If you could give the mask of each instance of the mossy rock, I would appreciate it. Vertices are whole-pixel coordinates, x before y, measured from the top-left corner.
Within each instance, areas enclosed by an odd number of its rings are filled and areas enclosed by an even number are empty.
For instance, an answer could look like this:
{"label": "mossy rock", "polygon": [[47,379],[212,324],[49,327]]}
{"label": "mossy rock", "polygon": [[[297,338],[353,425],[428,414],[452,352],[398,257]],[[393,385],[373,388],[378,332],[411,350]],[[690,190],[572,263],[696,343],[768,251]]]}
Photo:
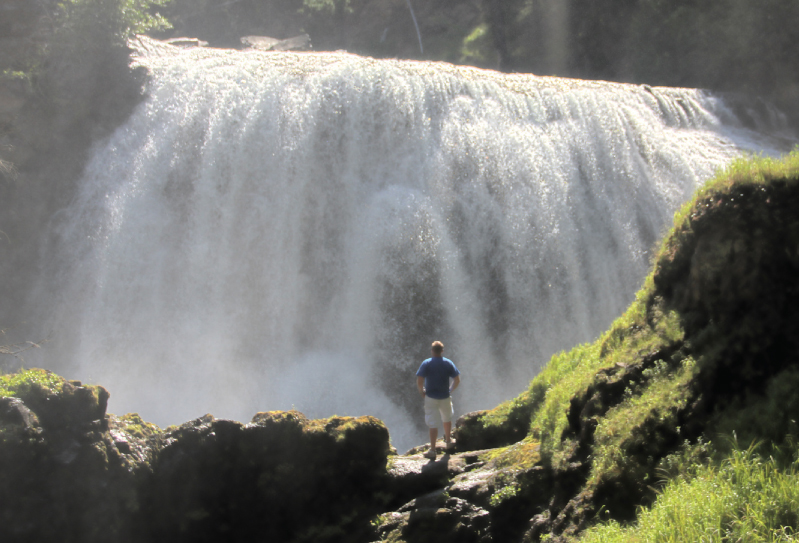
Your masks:
{"label": "mossy rock", "polygon": [[13,396],[21,399],[39,418],[43,427],[55,430],[76,424],[88,424],[104,420],[108,400],[111,394],[102,386],[85,386],[79,381],[69,381],[46,370],[32,369],[0,377],[0,396]]}
{"label": "mossy rock", "polygon": [[697,198],[661,251],[653,276],[657,292],[670,307],[677,310],[687,334],[691,335],[695,350],[706,355],[699,358],[701,387],[708,398],[732,400],[750,392],[762,393],[771,377],[793,364],[799,349],[799,286],[796,281],[799,271],[799,222],[796,218],[796,210],[799,206],[799,172],[789,172],[787,177],[772,179],[748,178],[729,183],[716,182]]}
{"label": "mossy rock", "polygon": [[59,541],[68,542],[133,541],[130,519],[132,512],[138,507],[136,465],[140,464],[120,451],[109,433],[105,413],[108,394],[103,387],[84,387],[80,382],[67,380],[44,370],[29,370],[0,377],[0,504],[0,541]]}
{"label": "mossy rock", "polygon": [[506,446],[522,440],[529,432],[530,418],[535,406],[532,394],[527,390],[516,398],[501,404],[495,408],[490,410],[477,411],[465,414],[456,421],[454,432],[457,450],[462,451],[479,450]]}
{"label": "mossy rock", "polygon": [[146,504],[141,513],[141,522],[150,526],[144,538],[175,541],[261,540],[282,541],[339,541],[346,536],[354,540],[366,540],[372,528],[367,519],[378,512],[384,500],[379,494],[387,478],[386,461],[389,450],[388,431],[383,423],[372,417],[334,417],[311,421],[298,411],[258,413],[250,424],[215,419],[208,415],[167,432],[160,438],[164,445],[153,465],[152,481],[143,499]]}

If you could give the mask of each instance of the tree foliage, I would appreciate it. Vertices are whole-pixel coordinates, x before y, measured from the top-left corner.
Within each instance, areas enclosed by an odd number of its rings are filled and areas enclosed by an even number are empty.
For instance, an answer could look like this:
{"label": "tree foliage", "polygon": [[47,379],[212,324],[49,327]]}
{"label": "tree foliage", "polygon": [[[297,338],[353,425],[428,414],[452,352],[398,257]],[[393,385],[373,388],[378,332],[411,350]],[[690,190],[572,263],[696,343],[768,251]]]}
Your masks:
{"label": "tree foliage", "polygon": [[[772,98],[782,105],[791,105],[799,96],[799,42],[793,37],[799,21],[799,3],[794,0],[719,0],[712,2],[689,0],[505,0],[496,3],[484,0],[486,16],[497,46],[505,49],[501,68],[506,70],[673,86],[703,87],[719,91],[738,91]],[[491,14],[502,9],[506,12],[500,17]],[[565,54],[552,54],[565,47]]]}
{"label": "tree foliage", "polygon": [[57,5],[54,13],[57,30],[62,33],[76,34],[83,38],[101,33],[111,38],[118,44],[123,44],[131,35],[157,30],[162,30],[171,26],[159,10],[172,0],[61,0]]}

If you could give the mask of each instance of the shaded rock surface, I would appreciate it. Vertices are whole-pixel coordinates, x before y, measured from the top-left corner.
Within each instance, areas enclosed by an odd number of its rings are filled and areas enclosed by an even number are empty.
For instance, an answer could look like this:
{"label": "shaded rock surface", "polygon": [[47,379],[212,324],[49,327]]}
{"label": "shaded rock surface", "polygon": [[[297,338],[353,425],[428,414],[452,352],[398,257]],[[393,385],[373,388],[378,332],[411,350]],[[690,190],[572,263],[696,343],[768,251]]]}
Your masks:
{"label": "shaded rock surface", "polygon": [[145,540],[192,541],[329,541],[366,539],[369,525],[366,519],[378,511],[383,498],[379,495],[386,479],[386,457],[389,450],[387,430],[381,422],[371,417],[357,419],[337,417],[312,422],[296,411],[257,414],[251,424],[215,419],[209,415],[159,435],[159,451],[152,465],[152,473],[142,495],[141,525],[148,526]]}
{"label": "shaded rock surface", "polygon": [[[507,534],[508,503],[520,501],[531,489],[529,475],[536,471],[537,445],[523,443],[500,449],[445,453],[442,449],[434,461],[423,456],[424,446],[399,456],[390,446],[386,425],[373,417],[335,417],[311,421],[297,411],[257,413],[248,425],[207,415],[165,431],[131,413],[121,417],[105,413],[109,391],[66,380],[44,370],[30,370],[2,378],[12,382],[0,398],[0,495],[3,504],[0,537],[5,541],[207,541],[418,541],[489,542]],[[510,456],[521,451],[529,457],[526,463]]]}
{"label": "shaded rock surface", "polygon": [[[129,434],[117,418],[104,414],[109,393],[101,387],[83,387],[80,382],[59,380],[54,386],[34,383],[16,397],[0,397],[0,504],[0,541],[128,541],[131,515],[137,507],[136,474],[144,467],[149,448],[145,441]],[[127,448],[117,446],[123,439],[130,444]],[[108,430],[115,427],[116,437]]]}
{"label": "shaded rock surface", "polygon": [[105,413],[109,393],[103,387],[86,387],[40,369],[2,378],[11,382],[0,399],[0,540],[7,541],[288,541],[369,541],[375,534],[369,519],[386,508],[390,501],[387,456],[392,452],[385,424],[372,417],[336,417],[311,421],[297,411],[258,413],[249,424],[206,416],[163,431],[134,414],[119,417]]}

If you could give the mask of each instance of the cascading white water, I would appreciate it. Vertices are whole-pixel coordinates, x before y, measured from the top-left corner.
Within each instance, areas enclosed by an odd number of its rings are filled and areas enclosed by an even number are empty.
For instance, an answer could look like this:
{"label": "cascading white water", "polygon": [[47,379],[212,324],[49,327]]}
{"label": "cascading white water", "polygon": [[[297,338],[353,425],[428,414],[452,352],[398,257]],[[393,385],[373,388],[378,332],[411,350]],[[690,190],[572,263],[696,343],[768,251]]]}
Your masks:
{"label": "cascading white water", "polygon": [[31,303],[46,309],[55,338],[42,350],[43,365],[110,388],[112,412],[136,411],[160,425],[182,422],[206,413],[247,421],[256,411],[296,408],[311,416],[373,414],[388,423],[395,445],[402,448],[424,441],[413,374],[437,338],[464,374],[455,402],[459,413],[492,406],[519,393],[553,352],[592,339],[628,306],[648,268],[648,252],[697,185],[745,149],[770,150],[766,140],[736,124],[720,99],[696,90],[658,88],[498,73],[444,64],[370,59],[343,53],[306,54],[171,49],[143,39],[138,61],[152,72],[148,99],[91,159],[77,199],[53,219],[54,238],[46,252],[47,269]]}

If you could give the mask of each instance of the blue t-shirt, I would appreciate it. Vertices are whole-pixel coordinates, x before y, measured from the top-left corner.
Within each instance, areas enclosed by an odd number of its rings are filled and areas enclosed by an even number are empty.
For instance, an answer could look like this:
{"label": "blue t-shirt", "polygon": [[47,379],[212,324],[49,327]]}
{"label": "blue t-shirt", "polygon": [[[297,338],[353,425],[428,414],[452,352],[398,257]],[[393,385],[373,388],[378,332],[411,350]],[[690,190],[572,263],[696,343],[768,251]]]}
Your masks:
{"label": "blue t-shirt", "polygon": [[450,397],[449,388],[449,379],[459,375],[460,372],[452,361],[443,357],[433,357],[423,361],[416,375],[419,377],[425,377],[425,382],[426,396],[435,399],[444,399]]}

